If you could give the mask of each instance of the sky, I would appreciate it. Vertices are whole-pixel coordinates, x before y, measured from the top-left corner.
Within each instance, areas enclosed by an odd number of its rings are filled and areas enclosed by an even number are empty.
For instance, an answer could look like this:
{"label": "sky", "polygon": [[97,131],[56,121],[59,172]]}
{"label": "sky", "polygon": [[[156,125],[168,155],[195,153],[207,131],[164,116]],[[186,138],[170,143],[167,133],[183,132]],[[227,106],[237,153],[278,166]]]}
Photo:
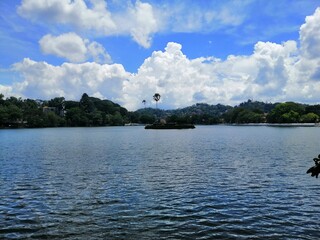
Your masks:
{"label": "sky", "polygon": [[125,107],[131,111],[144,107],[142,101],[146,100],[146,107],[156,107],[152,97],[156,92],[162,96],[157,106],[163,109],[178,109],[198,103],[237,105],[249,99],[267,102],[279,102],[292,101],[310,104],[320,104],[320,0],[148,0],[0,0],[0,92],[6,97],[14,96],[24,98],[49,100],[55,97],[64,97],[68,100],[79,100],[83,93],[102,99],[109,99]]}

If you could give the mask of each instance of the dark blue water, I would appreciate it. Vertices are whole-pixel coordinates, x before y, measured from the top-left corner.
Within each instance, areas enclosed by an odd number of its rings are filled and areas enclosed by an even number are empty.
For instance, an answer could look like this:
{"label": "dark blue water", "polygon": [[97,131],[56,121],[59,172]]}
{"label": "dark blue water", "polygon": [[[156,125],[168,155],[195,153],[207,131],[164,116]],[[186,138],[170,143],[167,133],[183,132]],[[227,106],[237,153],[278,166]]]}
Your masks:
{"label": "dark blue water", "polygon": [[320,128],[290,128],[217,126],[203,127],[199,126],[193,130],[145,130],[141,127],[77,128],[0,130],[0,239],[320,239],[320,179],[313,178],[306,174],[306,170],[313,165],[312,159],[320,153]]}

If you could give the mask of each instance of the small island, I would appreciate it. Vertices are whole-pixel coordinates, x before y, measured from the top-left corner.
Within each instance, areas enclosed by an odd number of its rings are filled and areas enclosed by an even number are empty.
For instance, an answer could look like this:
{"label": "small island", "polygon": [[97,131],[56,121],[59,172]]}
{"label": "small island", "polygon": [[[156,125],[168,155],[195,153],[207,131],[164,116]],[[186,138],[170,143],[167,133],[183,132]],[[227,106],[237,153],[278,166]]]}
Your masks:
{"label": "small island", "polygon": [[195,127],[195,125],[194,124],[182,123],[166,123],[165,121],[162,121],[151,124],[147,124],[145,127],[145,129],[154,129],[158,130],[167,129],[194,129]]}

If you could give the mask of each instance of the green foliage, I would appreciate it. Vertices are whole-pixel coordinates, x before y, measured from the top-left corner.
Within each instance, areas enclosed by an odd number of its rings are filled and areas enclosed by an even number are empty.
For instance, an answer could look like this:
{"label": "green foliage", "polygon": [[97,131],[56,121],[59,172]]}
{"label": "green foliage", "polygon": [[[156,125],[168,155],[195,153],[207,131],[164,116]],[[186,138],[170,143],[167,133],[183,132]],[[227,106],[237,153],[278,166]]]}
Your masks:
{"label": "green foliage", "polygon": [[246,109],[242,107],[237,107],[228,111],[224,116],[224,118],[225,122],[230,123],[236,123],[240,124],[251,123],[261,123],[265,122],[264,114],[261,110],[257,109]]}
{"label": "green foliage", "polygon": [[120,125],[124,125],[126,119],[129,112],[124,108],[117,104],[116,104],[109,100],[100,100],[99,98],[91,97],[90,98],[85,92],[77,105],[76,102],[68,101],[65,102],[66,117],[66,121],[68,126],[93,126]]}
{"label": "green foliage", "polygon": [[75,107],[68,109],[68,110],[65,117],[68,126],[87,126],[88,122],[88,120],[86,116],[84,111],[79,107]]}
{"label": "green foliage", "polygon": [[63,126],[65,122],[65,120],[63,119],[55,113],[54,112],[50,112],[46,114],[44,114],[43,122],[44,120],[44,127],[56,127]]}
{"label": "green foliage", "polygon": [[258,113],[254,111],[245,109],[241,111],[240,111],[237,117],[235,122],[240,123],[259,123],[263,122],[263,113]]}
{"label": "green foliage", "polygon": [[319,115],[318,115],[314,113],[310,112],[301,116],[301,122],[306,123],[314,123],[319,121]]}
{"label": "green foliage", "polygon": [[0,105],[0,127],[4,127],[8,121],[9,117],[8,110],[6,106]]}
{"label": "green foliage", "polygon": [[203,103],[199,103],[192,106],[181,109],[173,110],[168,113],[171,115],[177,115],[180,119],[179,121],[184,123],[201,124],[206,124],[204,125],[213,124],[217,124],[222,122],[222,115],[227,111],[232,108],[232,107],[219,104],[215,105],[211,105]]}
{"label": "green foliage", "polygon": [[277,104],[270,103],[266,103],[258,101],[253,101],[249,99],[248,98],[247,102],[240,103],[239,106],[239,107],[250,110],[255,112],[259,111],[261,113],[267,113],[271,111],[275,106]]}
{"label": "green foliage", "polygon": [[0,104],[1,106],[4,102],[4,96],[1,92],[0,94]]}
{"label": "green foliage", "polygon": [[319,117],[320,115],[320,105],[318,104],[317,105],[313,105],[307,106],[305,108],[306,115],[308,113],[314,113],[318,115]]}
{"label": "green foliage", "polygon": [[11,122],[19,121],[18,120],[22,118],[22,113],[21,109],[17,106],[13,104],[11,104],[7,107],[8,119]]}
{"label": "green foliage", "polygon": [[55,113],[61,116],[63,115],[63,112],[65,108],[65,98],[63,97],[57,97],[53,99],[52,98],[49,102],[48,100],[48,105],[49,107],[53,107],[56,108]]}
{"label": "green foliage", "polygon": [[296,123],[300,122],[300,117],[304,114],[305,110],[304,106],[300,104],[292,102],[288,102],[284,103],[280,103],[275,106],[267,117],[268,122],[271,123]]}
{"label": "green foliage", "polygon": [[281,123],[298,123],[300,118],[300,114],[299,113],[292,110],[291,110],[288,112],[284,113],[280,116],[279,121]]}
{"label": "green foliage", "polygon": [[[140,116],[140,123],[145,124],[150,124],[155,122],[156,120],[156,118],[155,117],[151,115],[144,114]],[[136,121],[131,121],[134,122]]]}
{"label": "green foliage", "polygon": [[65,101],[65,109],[71,109],[72,108],[79,107],[79,102],[75,101]]}
{"label": "green foliage", "polygon": [[79,105],[82,110],[87,113],[91,113],[95,110],[95,106],[91,98],[85,93],[84,93],[81,98],[80,101]]}
{"label": "green foliage", "polygon": [[119,126],[124,125],[124,120],[121,114],[119,113],[121,112],[116,112],[115,114],[111,116],[110,123],[111,125],[115,126]]}
{"label": "green foliage", "polygon": [[41,108],[37,106],[35,108],[32,104],[30,107],[26,107],[26,108],[24,111],[24,120],[26,121],[26,125],[29,127],[33,128],[38,127],[44,127],[45,125],[44,115],[42,110]]}
{"label": "green foliage", "polygon": [[152,108],[148,108],[140,109],[131,114],[131,119],[135,120],[130,122],[147,123],[153,123],[157,119],[166,119],[167,122],[179,122],[183,123],[204,124],[214,124],[221,123],[222,119],[221,120],[222,116],[228,109],[232,109],[232,107],[219,104],[215,105],[211,105],[203,103],[199,103],[192,106],[180,109],[172,110],[164,110]]}
{"label": "green foliage", "polygon": [[172,116],[167,117],[166,121],[169,122],[182,124],[185,123],[189,123],[191,122],[191,118],[187,116],[182,116],[174,115],[170,115]]}
{"label": "green foliage", "polygon": [[[135,121],[131,120],[131,122],[143,123],[151,123],[155,122],[158,119],[164,119],[169,115],[168,111],[159,109],[157,108],[144,108],[136,111],[130,115],[130,119],[135,119],[133,120]],[[151,122],[149,121],[154,120]]]}
{"label": "green foliage", "polygon": [[67,101],[62,97],[57,97],[48,101],[34,100],[28,99],[24,100],[13,97],[3,99],[4,95],[0,94],[0,128],[13,127],[50,127],[73,126],[95,126],[118,125],[123,125],[128,118],[128,111],[119,105],[107,100],[101,100],[97,98],[91,97],[84,93],[79,102],[75,101]]}

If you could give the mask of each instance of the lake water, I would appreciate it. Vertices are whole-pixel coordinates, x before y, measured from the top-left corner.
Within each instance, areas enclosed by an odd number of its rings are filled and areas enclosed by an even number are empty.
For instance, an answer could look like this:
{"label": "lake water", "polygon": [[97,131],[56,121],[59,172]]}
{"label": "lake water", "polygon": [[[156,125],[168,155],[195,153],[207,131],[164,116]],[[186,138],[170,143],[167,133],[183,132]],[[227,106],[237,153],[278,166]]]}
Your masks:
{"label": "lake water", "polygon": [[320,153],[320,128],[308,127],[199,126],[192,130],[145,130],[141,127],[69,128],[0,130],[0,239],[320,239],[320,179],[313,178],[306,174],[306,170],[314,164],[312,159]]}

